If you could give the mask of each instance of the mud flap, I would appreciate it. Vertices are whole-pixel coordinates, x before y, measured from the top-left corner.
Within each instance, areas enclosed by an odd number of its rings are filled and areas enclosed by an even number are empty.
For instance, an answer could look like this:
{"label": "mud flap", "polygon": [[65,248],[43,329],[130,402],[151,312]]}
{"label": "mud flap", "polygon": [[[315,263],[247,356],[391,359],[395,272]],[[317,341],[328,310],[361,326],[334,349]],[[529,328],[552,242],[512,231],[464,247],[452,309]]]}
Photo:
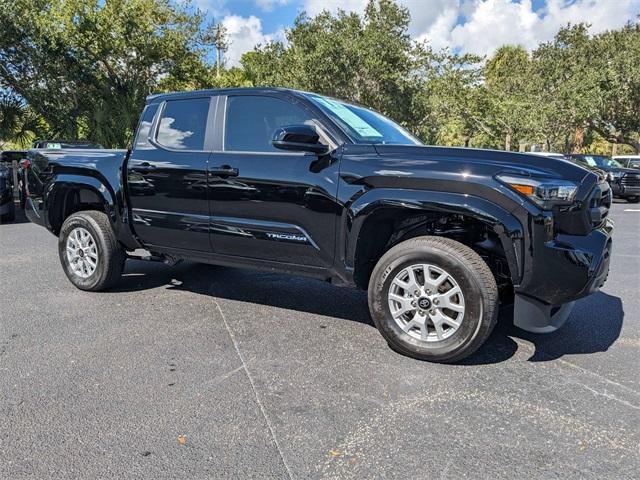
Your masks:
{"label": "mud flap", "polygon": [[514,325],[524,330],[534,333],[550,333],[556,331],[565,323],[571,312],[575,302],[570,302],[562,305],[554,311],[554,307],[526,296],[516,294],[514,306]]}

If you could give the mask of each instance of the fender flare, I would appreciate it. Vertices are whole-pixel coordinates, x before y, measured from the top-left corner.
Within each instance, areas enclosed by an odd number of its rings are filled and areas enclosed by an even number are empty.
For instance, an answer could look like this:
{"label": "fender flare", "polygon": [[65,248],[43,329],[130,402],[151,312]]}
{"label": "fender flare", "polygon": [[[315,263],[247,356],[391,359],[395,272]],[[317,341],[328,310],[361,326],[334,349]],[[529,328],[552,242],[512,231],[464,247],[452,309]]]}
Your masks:
{"label": "fender flare", "polygon": [[57,212],[56,205],[67,192],[71,190],[88,190],[95,194],[103,205],[105,211],[114,227],[117,215],[117,207],[114,192],[103,182],[99,179],[94,177],[84,175],[64,174],[60,174],[50,184],[44,196],[46,203],[44,207],[47,213],[46,218],[47,228],[52,229],[55,221],[54,216]]}
{"label": "fender flare", "polygon": [[384,208],[407,209],[418,212],[435,212],[464,215],[488,224],[499,237],[506,255],[511,277],[514,285],[520,284],[523,273],[523,241],[525,232],[522,222],[512,213],[492,202],[479,197],[467,194],[436,191],[393,189],[374,189],[366,192],[346,206],[342,227],[345,234],[345,243],[343,247],[343,257],[348,269],[353,269],[361,230],[367,219],[378,210]]}

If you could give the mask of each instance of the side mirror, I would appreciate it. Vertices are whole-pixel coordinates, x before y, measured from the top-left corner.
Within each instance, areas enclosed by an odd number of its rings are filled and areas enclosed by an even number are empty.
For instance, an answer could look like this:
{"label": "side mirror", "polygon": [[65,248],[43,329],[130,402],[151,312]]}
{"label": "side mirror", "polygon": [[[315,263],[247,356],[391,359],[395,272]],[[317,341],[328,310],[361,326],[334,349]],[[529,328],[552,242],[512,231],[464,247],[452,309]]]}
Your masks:
{"label": "side mirror", "polygon": [[276,130],[271,143],[276,148],[284,150],[312,152],[318,154],[325,154],[329,147],[319,142],[319,136],[315,129],[309,125],[301,124],[281,127]]}

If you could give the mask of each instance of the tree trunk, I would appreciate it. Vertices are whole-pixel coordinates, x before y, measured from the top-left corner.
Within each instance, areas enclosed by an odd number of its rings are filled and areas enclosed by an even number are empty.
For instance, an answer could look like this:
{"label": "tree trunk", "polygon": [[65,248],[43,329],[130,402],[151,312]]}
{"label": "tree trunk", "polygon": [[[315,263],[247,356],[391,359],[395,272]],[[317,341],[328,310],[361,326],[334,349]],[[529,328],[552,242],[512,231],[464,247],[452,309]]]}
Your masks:
{"label": "tree trunk", "polygon": [[617,143],[612,143],[611,154],[611,156],[615,156],[617,153]]}
{"label": "tree trunk", "polygon": [[579,126],[575,129],[572,149],[572,153],[580,153],[583,147],[584,143],[584,127]]}
{"label": "tree trunk", "polygon": [[464,147],[469,147],[470,143],[470,136],[468,135],[464,135],[463,138],[464,143]]}
{"label": "tree trunk", "polygon": [[506,133],[505,140],[505,149],[506,151],[510,151],[511,149],[512,139],[512,135],[511,131],[509,131]]}

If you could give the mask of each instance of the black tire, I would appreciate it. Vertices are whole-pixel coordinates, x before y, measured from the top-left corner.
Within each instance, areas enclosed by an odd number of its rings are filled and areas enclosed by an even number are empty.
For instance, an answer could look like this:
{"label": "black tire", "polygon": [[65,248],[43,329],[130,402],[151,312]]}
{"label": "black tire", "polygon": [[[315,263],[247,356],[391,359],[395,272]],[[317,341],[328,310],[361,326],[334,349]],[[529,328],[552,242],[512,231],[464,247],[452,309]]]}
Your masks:
{"label": "black tire", "polygon": [[[405,355],[422,360],[443,363],[454,363],[472,354],[484,343],[491,333],[496,323],[498,310],[498,291],[494,276],[488,266],[476,252],[459,242],[446,238],[424,236],[410,239],[400,243],[385,253],[375,266],[369,283],[368,294],[370,312],[378,329],[393,349]],[[393,318],[391,312],[387,295],[394,279],[400,272],[409,266],[417,263],[426,263],[445,270],[453,277],[460,287],[464,296],[465,309],[464,316],[457,330],[449,337],[432,342],[416,339],[403,330]]]}
{"label": "black tire", "polygon": [[627,202],[630,203],[640,203],[640,196],[635,196],[631,197],[626,197]]}
{"label": "black tire", "polygon": [[[59,236],[58,246],[60,260],[66,275],[77,288],[87,291],[101,291],[112,287],[119,279],[123,270],[126,257],[125,251],[118,243],[106,213],[95,211],[83,211],[74,214],[67,218],[63,224]],[[67,257],[66,248],[68,236],[78,227],[82,227],[90,233],[95,241],[97,249],[98,262],[94,272],[88,278],[83,278],[74,272]]]}

